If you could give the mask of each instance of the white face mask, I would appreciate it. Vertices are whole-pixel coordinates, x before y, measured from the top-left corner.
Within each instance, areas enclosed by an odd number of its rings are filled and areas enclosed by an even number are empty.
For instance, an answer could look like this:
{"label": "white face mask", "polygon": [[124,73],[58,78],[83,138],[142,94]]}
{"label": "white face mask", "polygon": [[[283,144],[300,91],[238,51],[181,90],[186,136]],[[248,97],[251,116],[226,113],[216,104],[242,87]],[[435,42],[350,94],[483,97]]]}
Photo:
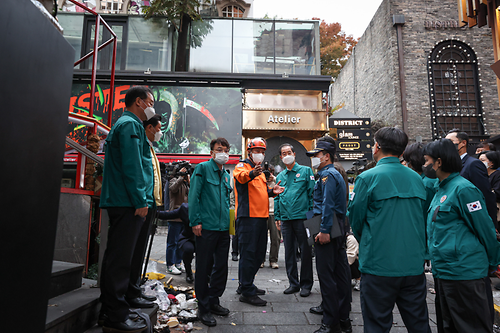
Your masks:
{"label": "white face mask", "polygon": [[312,168],[316,169],[320,166],[321,162],[321,159],[318,157],[312,157],[311,160],[312,164]]}
{"label": "white face mask", "polygon": [[147,109],[143,109],[145,115],[147,119],[148,120],[152,118],[155,114],[155,109],[152,107],[147,106],[146,103],[142,100],[141,100],[147,107],[145,108]]}
{"label": "white face mask", "polygon": [[255,164],[259,164],[263,162],[264,158],[264,154],[260,153],[254,153],[256,154],[252,154],[252,160],[253,160]]}
{"label": "white face mask", "polygon": [[285,165],[289,165],[293,164],[295,160],[295,156],[293,155],[288,155],[284,157],[283,158],[282,160]]}
{"label": "white face mask", "polygon": [[163,134],[161,130],[160,130],[154,134],[154,141],[156,142],[160,141],[161,137],[162,139]]}
{"label": "white face mask", "polygon": [[216,153],[215,156],[214,160],[217,164],[222,165],[226,164],[229,160],[229,155],[226,153]]}
{"label": "white face mask", "polygon": [[483,161],[483,163],[488,170],[489,167],[488,162],[487,161]]}

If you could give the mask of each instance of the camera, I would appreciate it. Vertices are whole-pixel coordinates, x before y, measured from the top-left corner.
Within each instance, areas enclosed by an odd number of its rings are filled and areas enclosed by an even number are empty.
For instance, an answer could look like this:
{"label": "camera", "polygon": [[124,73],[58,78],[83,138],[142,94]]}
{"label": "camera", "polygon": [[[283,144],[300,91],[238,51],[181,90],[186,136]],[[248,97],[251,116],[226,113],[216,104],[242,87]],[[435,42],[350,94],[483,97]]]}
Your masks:
{"label": "camera", "polygon": [[[176,162],[166,163],[165,166],[165,172],[168,178],[170,179],[176,177],[190,175],[192,174],[194,169],[189,161],[178,161]],[[186,172],[181,172],[182,168],[186,168]]]}

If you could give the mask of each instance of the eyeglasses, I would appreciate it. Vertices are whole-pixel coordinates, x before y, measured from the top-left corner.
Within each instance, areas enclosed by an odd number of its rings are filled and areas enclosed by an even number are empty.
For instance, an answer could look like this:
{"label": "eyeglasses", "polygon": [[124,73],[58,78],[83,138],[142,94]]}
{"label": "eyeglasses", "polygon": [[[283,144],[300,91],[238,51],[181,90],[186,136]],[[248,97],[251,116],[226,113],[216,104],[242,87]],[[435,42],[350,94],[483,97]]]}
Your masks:
{"label": "eyeglasses", "polygon": [[215,150],[214,151],[214,152],[219,153],[229,153],[229,149],[224,149],[220,148]]}
{"label": "eyeglasses", "polygon": [[288,151],[283,151],[281,155],[283,156],[292,155],[293,155],[293,153],[290,149],[290,151],[286,152]]}

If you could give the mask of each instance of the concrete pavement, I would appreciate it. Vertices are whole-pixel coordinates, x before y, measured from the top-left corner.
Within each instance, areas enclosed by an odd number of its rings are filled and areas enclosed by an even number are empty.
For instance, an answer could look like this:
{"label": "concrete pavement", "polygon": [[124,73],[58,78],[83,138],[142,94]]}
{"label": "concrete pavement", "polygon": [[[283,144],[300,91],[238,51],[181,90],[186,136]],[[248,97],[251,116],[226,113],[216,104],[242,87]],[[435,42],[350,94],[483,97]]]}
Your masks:
{"label": "concrete pavement", "polygon": [[[218,323],[216,327],[209,328],[199,322],[195,322],[195,326],[202,328],[195,332],[215,332],[219,333],[232,332],[243,332],[302,333],[313,332],[321,325],[321,316],[309,313],[309,308],[320,304],[321,298],[317,276],[314,265],[314,285],[310,296],[303,298],[299,294],[285,295],[282,291],[288,287],[288,282],[285,269],[283,244],[281,244],[279,255],[279,269],[271,269],[267,260],[265,268],[261,268],[255,278],[255,283],[258,287],[266,290],[266,295],[261,297],[269,302],[266,307],[256,307],[240,302],[235,291],[238,285],[238,263],[228,258],[229,266],[229,272],[226,290],[221,299],[221,305],[228,308],[231,312],[228,317],[215,316]],[[150,259],[157,261],[157,266],[160,272],[165,273],[166,269],[165,262],[165,252],[166,242],[165,229],[160,227],[154,240]],[[353,327],[353,333],[363,332],[363,323],[361,311],[359,292],[353,291],[352,311],[350,317]],[[427,300],[430,317],[430,324],[432,332],[437,332],[434,305],[434,295],[428,292]],[[394,312],[394,323],[391,332],[407,332],[396,306]],[[185,281],[185,274],[179,275],[166,274],[168,278],[173,275],[173,285],[188,285]],[[427,274],[428,287],[433,287],[431,274]]]}

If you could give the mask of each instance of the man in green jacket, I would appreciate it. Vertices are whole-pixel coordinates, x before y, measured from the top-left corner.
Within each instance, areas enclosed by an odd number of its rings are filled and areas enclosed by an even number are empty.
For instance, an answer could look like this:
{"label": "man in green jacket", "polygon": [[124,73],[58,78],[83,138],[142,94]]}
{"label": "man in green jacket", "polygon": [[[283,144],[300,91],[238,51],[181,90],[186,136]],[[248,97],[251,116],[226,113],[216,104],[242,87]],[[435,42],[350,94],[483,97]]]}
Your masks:
{"label": "man in green jacket", "polygon": [[[287,274],[289,282],[289,287],[283,291],[286,294],[292,294],[300,291],[300,296],[305,297],[309,296],[313,285],[313,278],[311,248],[308,244],[307,237],[303,222],[306,218],[306,212],[312,210],[313,206],[312,197],[315,184],[314,176],[311,168],[306,166],[302,166],[295,162],[295,151],[291,144],[286,143],[280,146],[280,157],[287,168],[276,177],[276,183],[281,182],[280,184],[285,188],[284,192],[274,198],[274,211],[277,229],[282,231],[285,250],[285,261]],[[300,281],[299,283],[295,246],[295,238],[301,250],[301,268]]]}
{"label": "man in green jacket", "polygon": [[373,156],[377,163],[376,167],[364,172],[357,177],[348,209],[348,215],[354,235],[359,243],[359,269],[362,273],[361,282],[361,303],[365,332],[388,332],[393,324],[392,311],[396,302],[408,332],[430,332],[428,313],[426,302],[426,279],[424,274],[425,236],[425,224],[423,209],[426,197],[426,192],[421,177],[414,171],[400,164],[399,157],[403,152],[408,142],[406,134],[399,129],[386,127],[376,132],[374,137]]}
{"label": "man in green jacket", "polygon": [[230,311],[220,305],[219,299],[222,295],[226,287],[228,272],[228,256],[230,240],[229,234],[230,212],[229,214],[231,188],[230,183],[230,173],[222,167],[228,162],[230,145],[226,139],[218,138],[211,141],[210,146],[212,159],[206,162],[200,163],[195,169],[191,178],[191,185],[188,197],[190,225],[196,237],[196,259],[195,290],[198,302],[198,316],[201,322],[208,326],[216,326],[216,321],[212,314],[227,316]]}
{"label": "man in green jacket", "polygon": [[155,113],[152,107],[154,103],[152,92],[148,87],[136,86],[129,89],[125,97],[126,110],[113,126],[106,139],[103,181],[100,204],[102,208],[107,210],[109,217],[109,226],[107,246],[102,263],[102,270],[100,278],[101,298],[102,305],[100,319],[104,321],[103,328],[104,332],[127,332],[140,330],[146,327],[144,321],[134,321],[129,318],[129,307],[137,308],[152,307],[153,303],[142,298],[133,286],[137,279],[134,273],[134,267],[140,267],[144,258],[142,250],[137,244],[139,240],[147,237],[148,230],[145,218],[154,206],[153,190],[154,186],[154,177],[150,149],[143,125],[143,121],[150,119]]}

